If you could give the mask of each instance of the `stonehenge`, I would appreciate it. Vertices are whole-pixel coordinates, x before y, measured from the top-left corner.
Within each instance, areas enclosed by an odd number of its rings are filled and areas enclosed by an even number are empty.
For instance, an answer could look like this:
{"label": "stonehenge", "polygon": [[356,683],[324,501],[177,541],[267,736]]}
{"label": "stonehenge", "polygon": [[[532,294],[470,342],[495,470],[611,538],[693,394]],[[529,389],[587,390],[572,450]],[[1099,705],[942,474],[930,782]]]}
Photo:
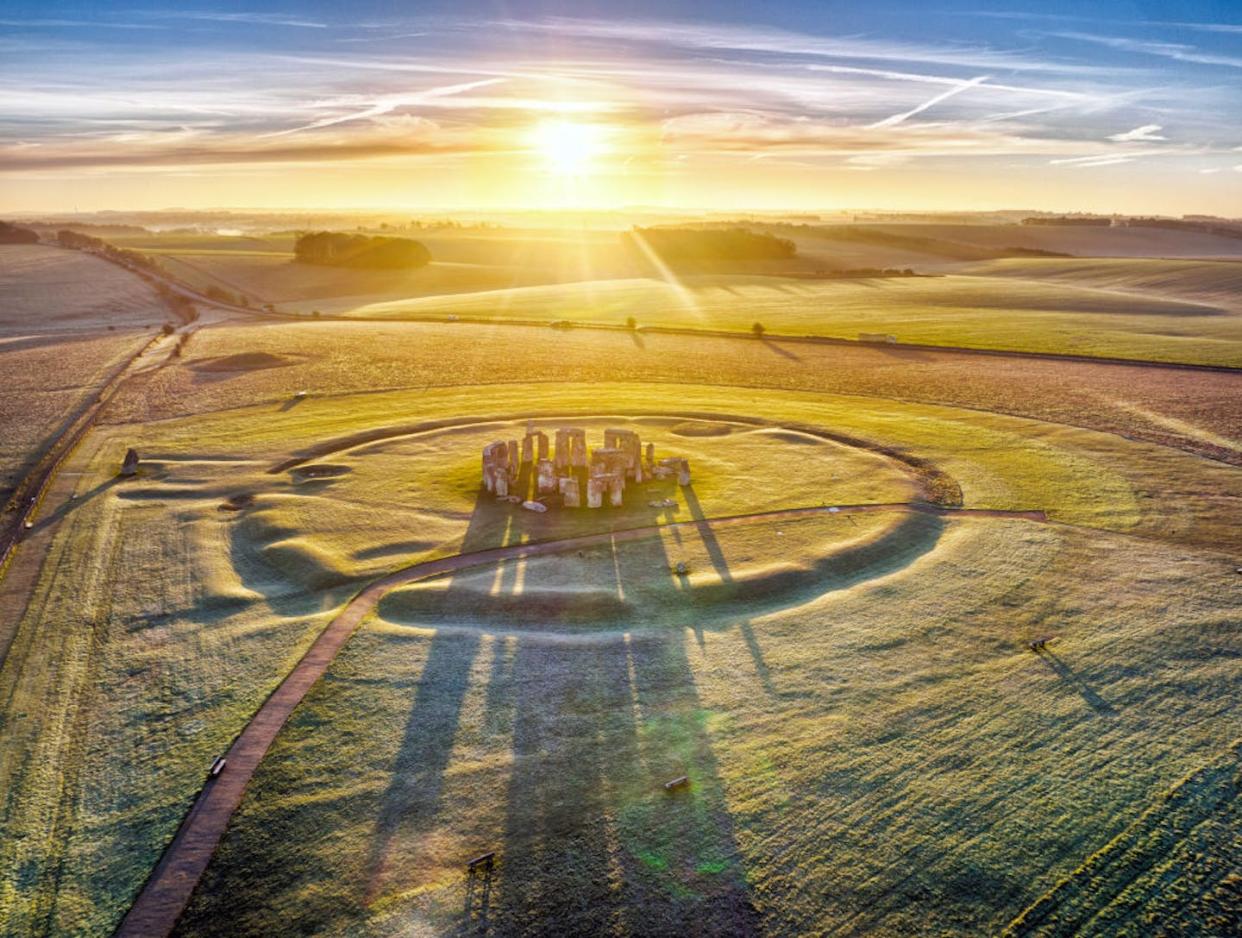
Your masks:
{"label": "stonehenge", "polygon": [[[574,426],[559,426],[552,436],[528,422],[523,440],[498,440],[487,444],[482,450],[482,481],[485,490],[495,496],[530,508],[550,501],[566,508],[602,508],[605,503],[613,507],[623,506],[627,484],[675,478],[680,486],[691,485],[689,462],[685,457],[668,457],[656,460],[654,443],[643,443],[637,431],[621,428],[605,428],[602,447],[588,448],[586,428]],[[662,507],[673,507],[677,502],[664,498],[658,504]],[[533,480],[534,500],[528,497]]]}

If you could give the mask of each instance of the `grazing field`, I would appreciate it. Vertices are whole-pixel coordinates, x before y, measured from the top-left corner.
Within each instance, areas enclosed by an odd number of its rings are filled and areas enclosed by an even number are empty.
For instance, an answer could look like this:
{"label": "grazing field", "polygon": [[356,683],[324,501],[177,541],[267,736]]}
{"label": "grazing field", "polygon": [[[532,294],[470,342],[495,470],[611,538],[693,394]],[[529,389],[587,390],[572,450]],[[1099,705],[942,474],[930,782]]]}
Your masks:
{"label": "grazing field", "polygon": [[[413,563],[497,546],[673,523],[638,540],[471,569],[388,593],[275,743],[180,929],[186,935],[294,930],[341,935],[516,928],[519,921],[556,931],[634,930],[639,916],[663,930],[994,932],[1023,921],[1180,914],[1151,887],[1115,888],[1078,872],[1092,855],[1185,858],[1186,921],[1210,921],[1228,899],[1228,841],[1214,834],[1197,857],[1185,830],[1218,831],[1219,814],[1160,815],[1161,793],[1219,757],[1223,729],[1236,721],[1236,554],[1242,550],[1239,375],[761,339],[487,324],[364,320],[205,327],[169,365],[134,376],[66,469],[77,496],[40,511],[52,545],[1,670],[0,916],[20,933],[107,932],[119,921],[202,785],[203,775],[339,608],[367,582]],[[302,291],[306,308],[331,293],[356,316],[570,319],[620,324],[639,307],[643,324],[829,335],[891,330],[907,341],[1034,347],[1081,340],[1092,353],[1231,362],[1242,347],[1225,306],[1232,283],[1198,276],[1229,265],[1143,267],[1137,262],[995,262],[985,276],[830,282],[743,276],[567,283],[376,304],[373,298],[416,294],[421,273],[477,291],[480,257],[500,257],[495,243],[409,276],[294,268],[275,244],[225,247],[210,241],[172,245],[161,261],[202,270],[229,289]],[[543,516],[479,496],[478,451],[486,440],[516,438],[530,415],[545,424],[628,425],[694,467],[694,485],[653,484],[617,511]],[[32,401],[80,401],[142,333],[95,333],[49,345],[17,336],[0,351],[29,385],[12,406],[13,440]],[[726,515],[857,504],[876,510],[722,525]],[[499,848],[500,864],[486,881],[463,878],[463,858]],[[144,456],[138,479],[114,477],[126,446]],[[900,506],[930,501],[968,511],[941,515]],[[1049,654],[1035,655],[1023,643],[1057,633]],[[47,374],[73,374],[71,387],[45,388]],[[684,773],[690,789],[667,794],[662,783]],[[1020,521],[977,511],[1043,512]]]}
{"label": "grazing field", "polygon": [[642,326],[746,332],[758,321],[773,335],[804,335],[854,339],[862,332],[894,334],[900,342],[1228,365],[1242,365],[1242,319],[1214,306],[1157,298],[1128,296],[1053,283],[1005,281],[1003,289],[991,278],[962,276],[837,281],[745,276],[684,277],[680,282],[634,279],[550,285],[373,304],[348,311],[354,317],[381,319],[465,317],[498,320],[511,319],[621,325],[631,316]]}
{"label": "grazing field", "polygon": [[122,363],[143,345],[167,315],[153,291],[138,278],[105,261],[70,251],[38,245],[5,245],[0,248],[0,371],[4,374],[5,392],[0,403],[0,503],[6,500],[18,477],[36,461],[41,450],[70,422]]}
{"label": "grazing field", "polygon": [[922,224],[912,223],[868,226],[893,234],[941,239],[992,248],[1017,247],[1054,251],[1084,257],[1217,258],[1242,258],[1242,240],[1194,231],[1138,227],[958,224]]}
{"label": "grazing field", "polygon": [[112,333],[37,337],[0,344],[0,367],[6,379],[6,393],[0,397],[0,436],[6,444],[0,450],[0,504],[6,498],[21,474],[35,462],[39,454],[55,435],[72,420],[110,375],[150,338],[150,333],[129,329]]}
{"label": "grazing field", "polygon": [[1242,260],[1203,261],[1144,258],[1121,259],[1012,259],[988,262],[968,269],[972,275],[1006,277],[1027,280],[1053,281],[1137,295],[1168,297],[1223,307],[1242,313]]}
{"label": "grazing field", "polygon": [[[52,553],[0,676],[5,718],[0,910],[22,930],[111,929],[128,906],[218,754],[332,614],[366,580],[423,559],[618,525],[684,520],[693,524],[622,548],[467,573],[390,596],[296,716],[260,773],[184,930],[384,932],[399,915],[439,930],[479,913],[456,870],[463,852],[504,847],[489,913],[499,923],[538,913],[549,928],[584,930],[647,910],[671,927],[695,918],[812,929],[858,916],[897,927],[910,889],[960,882],[940,926],[971,932],[1002,925],[1130,823],[1157,793],[1202,762],[1230,719],[1237,637],[1228,624],[1237,584],[1225,552],[1241,550],[1236,519],[1242,483],[1233,467],[1117,436],[979,411],[858,396],[670,384],[545,383],[411,389],[255,402],[253,387],[283,368],[232,371],[211,346],[157,373],[201,375],[202,359],[218,363],[201,389],[252,402],[243,407],[103,426],[76,459],[78,499],[44,509],[56,529]],[[491,435],[510,436],[528,413],[636,420],[662,453],[688,453],[695,484],[658,514],[637,499],[625,512],[559,521],[477,497],[478,444]],[[1042,509],[1052,523],[885,511],[713,532],[712,517],[783,506],[910,501],[929,480],[921,465],[950,480],[966,509]],[[813,904],[841,865],[812,858],[821,843],[838,843],[853,873],[830,908]],[[977,869],[997,870],[997,904],[972,907],[965,897]],[[1054,657],[1034,657],[1021,643],[1048,630],[1065,636]],[[113,478],[125,445],[145,456],[138,479]],[[567,579],[582,585],[567,626],[555,613]],[[513,597],[528,590],[551,605],[513,617]],[[511,343],[471,353],[502,372]],[[658,785],[688,772],[692,791],[668,797]],[[923,857],[924,880],[906,881],[908,851]],[[1055,791],[1059,821],[1049,825],[1041,807]],[[960,838],[944,834],[953,817],[970,819]],[[683,582],[669,568],[682,558],[690,565]],[[926,776],[928,758],[953,775]]]}
{"label": "grazing field", "polygon": [[[1236,636],[1198,583],[1224,574],[1220,564],[1155,545],[1020,522],[953,521],[925,534],[936,547],[865,583],[841,583],[789,610],[725,611],[699,606],[684,620],[673,612],[669,624],[566,635],[555,605],[547,619],[500,627],[482,600],[488,580],[501,596],[573,581],[557,563],[453,578],[441,588],[466,599],[465,613],[447,623],[409,607],[370,620],[279,738],[178,934],[209,935],[287,928],[344,935],[471,930],[797,932],[831,929],[968,933],[997,932],[1088,854],[1120,832],[1175,779],[1211,756],[1230,717],[1219,709],[1236,685]],[[631,546],[574,561],[589,582],[640,590],[661,575],[665,544]],[[748,544],[720,539],[718,574],[776,536],[767,530]],[[466,878],[464,860],[497,849],[500,867],[488,877]],[[1061,635],[1051,654],[1032,655],[1022,642],[1048,630]],[[1104,596],[1080,576],[1086,563],[1117,589]],[[689,791],[666,793],[665,780],[689,775]]]}
{"label": "grazing field", "polygon": [[23,335],[81,330],[101,330],[107,327],[125,328],[158,325],[168,317],[153,289],[137,277],[104,260],[75,251],[40,245],[0,245],[0,291],[5,301],[0,307],[0,335]]}
{"label": "grazing field", "polygon": [[304,406],[293,394],[306,389],[315,398],[375,391],[530,381],[583,382],[607,376],[618,382],[728,384],[727,401],[745,397],[745,389],[762,388],[856,394],[988,410],[1092,428],[1181,448],[1224,461],[1242,463],[1242,374],[1047,361],[862,346],[830,346],[744,339],[578,330],[560,331],[546,341],[543,330],[501,325],[410,323],[324,322],[214,328],[197,333],[182,363],[135,380],[105,419],[137,423],[261,403],[275,410]]}

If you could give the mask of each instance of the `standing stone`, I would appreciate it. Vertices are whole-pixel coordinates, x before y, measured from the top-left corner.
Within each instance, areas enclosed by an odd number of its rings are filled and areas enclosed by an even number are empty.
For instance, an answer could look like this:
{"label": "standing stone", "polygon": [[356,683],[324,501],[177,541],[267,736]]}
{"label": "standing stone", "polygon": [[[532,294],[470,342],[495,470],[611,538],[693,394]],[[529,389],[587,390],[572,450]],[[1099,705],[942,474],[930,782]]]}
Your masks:
{"label": "standing stone", "polygon": [[497,478],[501,476],[508,477],[508,448],[503,441],[496,441],[485,446],[482,452],[482,469],[483,483],[487,491],[496,493]]}
{"label": "standing stone", "polygon": [[624,481],[624,477],[619,474],[615,474],[611,477],[609,486],[610,504],[614,507],[621,507],[623,503]]}
{"label": "standing stone", "polygon": [[587,507],[593,509],[602,507],[602,495],[604,487],[604,480],[596,475],[587,480]]}
{"label": "standing stone", "polygon": [[506,454],[507,462],[507,469],[510,479],[516,479],[519,469],[519,465],[518,458],[519,454],[518,445],[516,440],[512,440],[508,442]]}
{"label": "standing stone", "polygon": [[549,453],[549,442],[547,434],[541,431],[536,431],[537,453],[537,459],[541,461],[548,459]]}
{"label": "standing stone", "polygon": [[562,503],[564,507],[580,507],[581,502],[580,497],[580,487],[578,479],[574,476],[570,476],[559,479],[559,484],[562,497]]}
{"label": "standing stone", "polygon": [[553,462],[545,457],[539,460],[537,467],[537,490],[539,494],[548,494],[557,491],[557,478]]}
{"label": "standing stone", "polygon": [[529,429],[522,442],[521,457],[521,465],[527,465],[532,463],[534,444],[534,438]]}
{"label": "standing stone", "polygon": [[572,465],[571,440],[572,429],[563,427],[556,430],[554,464],[558,472],[568,469]]}
{"label": "standing stone", "polygon": [[129,448],[124,457],[120,470],[120,475],[124,477],[131,477],[137,474],[140,459],[139,455],[135,449]]}

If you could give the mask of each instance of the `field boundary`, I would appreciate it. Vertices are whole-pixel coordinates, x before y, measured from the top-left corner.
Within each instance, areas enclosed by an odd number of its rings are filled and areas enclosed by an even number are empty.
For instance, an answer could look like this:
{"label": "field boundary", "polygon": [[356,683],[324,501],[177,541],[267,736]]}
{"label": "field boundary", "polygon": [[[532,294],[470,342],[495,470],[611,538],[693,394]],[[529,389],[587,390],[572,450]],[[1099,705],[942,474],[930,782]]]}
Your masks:
{"label": "field boundary", "polygon": [[397,587],[501,561],[553,554],[568,550],[639,539],[666,530],[710,525],[725,526],[843,512],[906,510],[945,516],[967,516],[1046,521],[1045,512],[953,508],[915,502],[847,506],[788,508],[747,514],[671,522],[494,548],[421,562],[381,577],[361,589],[316,638],[309,649],[255,713],[225,754],[227,769],[208,780],[115,933],[116,938],[149,938],[170,935],[195,890],[264,756],[295,709],[325,673],[359,625],[389,591]]}

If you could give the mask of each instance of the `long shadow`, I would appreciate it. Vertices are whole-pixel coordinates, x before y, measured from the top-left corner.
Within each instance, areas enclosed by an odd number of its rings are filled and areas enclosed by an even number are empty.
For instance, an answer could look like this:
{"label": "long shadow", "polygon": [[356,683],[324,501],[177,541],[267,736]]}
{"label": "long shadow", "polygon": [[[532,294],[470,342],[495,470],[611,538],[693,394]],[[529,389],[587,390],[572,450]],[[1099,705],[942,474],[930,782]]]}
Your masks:
{"label": "long shadow", "polygon": [[723,551],[703,511],[692,484],[682,487],[682,493],[688,509],[696,523],[696,528],[717,574],[723,583],[732,583],[732,577]]}
{"label": "long shadow", "polygon": [[88,492],[68,499],[53,511],[40,517],[33,527],[32,531],[40,531],[59,522],[66,516],[115,486],[122,481],[119,477],[111,477],[97,485]]}
{"label": "long shadow", "polygon": [[801,357],[789,349],[784,348],[777,344],[769,338],[764,337],[760,339],[765,348],[780,356],[795,361],[802,361]]}
{"label": "long shadow", "polygon": [[749,621],[739,623],[739,629],[752,659],[757,674],[764,689],[770,696],[777,697],[781,696],[771,677],[771,672]]}
{"label": "long shadow", "polygon": [[645,350],[646,346],[644,337],[635,329],[630,329],[629,332],[630,337],[634,345],[641,350]]}
{"label": "long shadow", "polygon": [[[477,633],[435,632],[414,693],[401,742],[392,763],[389,784],[380,797],[369,861],[364,900],[369,902],[385,890],[390,853],[408,843],[416,842],[422,832],[434,823],[472,669],[483,639]],[[503,511],[491,495],[480,491],[459,552],[466,553],[497,546],[497,522]],[[463,576],[469,576],[471,571],[463,571],[450,578],[448,590]],[[506,528],[500,539],[508,540],[509,532]],[[512,577],[510,572],[501,571],[503,577]]]}
{"label": "long shadow", "polygon": [[[640,631],[609,642],[551,643],[535,637],[520,639],[511,670],[513,701],[513,772],[508,793],[505,840],[492,926],[501,933],[598,934],[754,934],[759,929],[695,685],[682,629]],[[639,591],[674,583],[665,550],[645,543],[613,550],[612,563],[622,591]],[[663,784],[684,775],[689,786],[668,792]],[[468,928],[474,912],[466,907]]]}
{"label": "long shadow", "polygon": [[1071,686],[1083,699],[1091,709],[1099,713],[1110,715],[1116,713],[1115,708],[1100,696],[1090,685],[1051,650],[1044,648],[1039,653],[1041,657],[1059,677]]}
{"label": "long shadow", "polygon": [[283,403],[279,409],[280,412],[288,412],[302,403],[307,398],[303,395],[296,395],[291,397]]}

